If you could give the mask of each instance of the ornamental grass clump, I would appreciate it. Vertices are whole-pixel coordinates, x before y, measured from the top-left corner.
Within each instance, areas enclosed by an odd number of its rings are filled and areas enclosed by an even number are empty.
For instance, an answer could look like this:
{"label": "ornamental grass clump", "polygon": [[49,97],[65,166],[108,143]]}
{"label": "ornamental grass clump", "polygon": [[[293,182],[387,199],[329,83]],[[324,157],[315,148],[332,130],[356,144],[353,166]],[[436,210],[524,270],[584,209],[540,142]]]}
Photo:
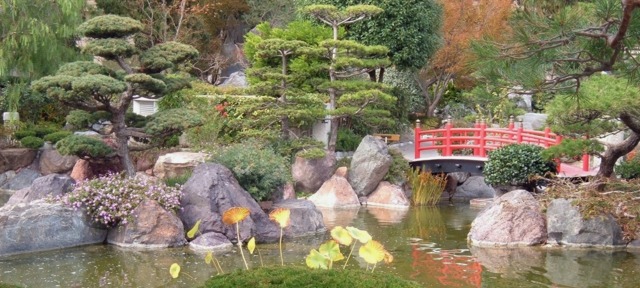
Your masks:
{"label": "ornamental grass clump", "polygon": [[108,174],[97,178],[76,184],[74,190],[70,193],[62,197],[61,201],[65,204],[74,208],[85,208],[87,213],[94,222],[100,223],[110,227],[114,227],[120,224],[127,224],[131,216],[133,211],[140,203],[143,199],[147,198],[155,201],[166,210],[177,210],[180,206],[180,200],[182,193],[179,186],[170,187],[160,182],[150,182],[144,179],[127,177],[123,174]]}
{"label": "ornamental grass clump", "polygon": [[415,206],[433,206],[437,204],[446,186],[446,177],[439,175],[435,175],[428,171],[422,171],[419,167],[414,169],[410,169],[407,173],[407,177],[412,189],[412,204]]}

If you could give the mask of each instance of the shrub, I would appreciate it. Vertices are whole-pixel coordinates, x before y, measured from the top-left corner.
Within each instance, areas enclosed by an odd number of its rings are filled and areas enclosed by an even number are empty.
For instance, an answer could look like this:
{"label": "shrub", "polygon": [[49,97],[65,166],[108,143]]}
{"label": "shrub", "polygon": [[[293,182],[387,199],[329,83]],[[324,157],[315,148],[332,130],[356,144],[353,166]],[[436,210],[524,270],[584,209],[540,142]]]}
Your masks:
{"label": "shrub", "polygon": [[61,130],[58,127],[54,125],[56,124],[46,123],[42,123],[44,124],[39,124],[34,126],[32,129],[36,134],[35,136],[42,138],[47,135]]}
{"label": "shrub", "polygon": [[268,287],[359,287],[367,288],[392,287],[422,287],[415,282],[405,280],[393,275],[377,271],[373,273],[361,270],[345,269],[333,269],[329,270],[317,269],[309,269],[304,267],[286,266],[284,267],[262,267],[246,271],[240,270],[231,273],[215,276],[206,282],[204,287],[251,287],[255,288]]}
{"label": "shrub", "polygon": [[276,154],[272,149],[255,141],[247,141],[231,145],[217,151],[213,157],[213,161],[225,166],[233,172],[240,185],[250,193],[255,200],[260,201],[268,200],[274,191],[289,181],[290,175],[288,162],[286,158]]}
{"label": "shrub", "polygon": [[88,128],[93,122],[92,118],[90,113],[82,110],[72,110],[66,117],[66,121],[69,126],[70,126],[72,130],[79,130]]}
{"label": "shrub", "polygon": [[320,159],[325,157],[327,152],[323,149],[319,148],[311,148],[305,150],[299,151],[296,155],[303,158],[308,159]]}
{"label": "shrub", "polygon": [[400,184],[404,183],[407,179],[407,172],[410,168],[409,162],[405,159],[401,151],[397,149],[393,148],[394,149],[389,149],[389,153],[393,160],[388,172],[384,179],[384,180],[394,184]]}
{"label": "shrub", "polygon": [[637,157],[630,160],[624,161],[615,167],[615,172],[620,178],[625,179],[633,179],[640,178],[640,161]]}
{"label": "shrub", "polygon": [[44,142],[45,141],[41,138],[33,136],[29,136],[22,138],[20,141],[23,147],[33,149],[38,149],[43,146]]}
{"label": "shrub", "polygon": [[30,137],[28,136],[34,137],[36,136],[36,132],[34,130],[28,129],[20,129],[22,130],[15,131],[14,134],[15,139],[20,140],[26,137]]}
{"label": "shrub", "polygon": [[173,177],[170,177],[164,180],[164,182],[166,185],[171,187],[176,186],[181,186],[185,184],[192,175],[192,172],[188,172],[181,175]]}
{"label": "shrub", "polygon": [[71,135],[58,141],[56,147],[59,153],[63,155],[75,155],[81,158],[103,158],[114,152],[113,149],[100,140],[86,136],[76,135]]}
{"label": "shrub", "polygon": [[336,151],[341,151],[346,152],[351,151],[355,151],[359,145],[363,137],[356,134],[352,131],[348,129],[339,129],[338,132],[336,146]]}
{"label": "shrub", "polygon": [[490,152],[488,160],[484,168],[484,173],[485,181],[489,184],[523,186],[531,190],[531,185],[534,184],[531,180],[534,175],[542,176],[549,172],[555,172],[555,163],[544,160],[541,153],[544,149],[542,147],[526,144],[515,144],[505,146]]}
{"label": "shrub", "polygon": [[435,175],[428,171],[422,171],[418,168],[408,170],[407,177],[412,189],[412,204],[415,206],[427,205],[425,206],[433,206],[437,204],[446,186],[446,177],[442,175]]}
{"label": "shrub", "polygon": [[149,183],[144,179],[127,177],[123,174],[107,174],[107,175],[77,184],[73,191],[60,198],[63,203],[77,209],[82,207],[86,207],[86,212],[94,222],[103,224],[110,227],[114,227],[120,224],[125,224],[128,222],[132,212],[144,198],[155,200],[159,205],[168,210],[177,210],[180,206],[180,200],[182,193],[178,187],[172,187],[168,186],[163,183]]}
{"label": "shrub", "polygon": [[44,140],[53,143],[51,144],[56,144],[56,143],[64,138],[73,134],[69,131],[60,131],[45,135]]}
{"label": "shrub", "polygon": [[[273,148],[276,153],[280,155],[288,158],[293,159],[295,155],[303,157],[312,157],[308,159],[310,159],[315,157],[320,158],[325,157],[324,147],[325,147],[324,143],[315,139],[307,137],[298,138],[287,140],[277,139],[271,142],[270,146]],[[302,151],[301,155],[297,154]],[[322,152],[318,151],[322,149]],[[319,154],[322,153],[322,156]]]}

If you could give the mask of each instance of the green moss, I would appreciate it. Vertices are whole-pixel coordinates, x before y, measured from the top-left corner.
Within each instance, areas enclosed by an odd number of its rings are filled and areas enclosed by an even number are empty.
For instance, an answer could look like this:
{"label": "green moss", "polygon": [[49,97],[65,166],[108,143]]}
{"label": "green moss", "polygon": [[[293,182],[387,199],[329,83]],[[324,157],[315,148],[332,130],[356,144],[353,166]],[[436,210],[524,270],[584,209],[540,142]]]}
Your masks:
{"label": "green moss", "polygon": [[402,279],[396,276],[384,273],[373,273],[362,270],[344,270],[340,269],[324,270],[314,270],[304,267],[288,267],[265,267],[246,271],[242,270],[238,270],[232,273],[216,276],[207,281],[203,287],[251,287],[255,288],[266,287],[335,287],[373,287],[378,288],[383,287],[387,288],[402,287],[422,287],[414,282]]}
{"label": "green moss", "polygon": [[23,137],[20,141],[23,147],[29,148],[32,149],[38,149],[43,146],[44,142],[45,141],[41,138],[32,136]]}

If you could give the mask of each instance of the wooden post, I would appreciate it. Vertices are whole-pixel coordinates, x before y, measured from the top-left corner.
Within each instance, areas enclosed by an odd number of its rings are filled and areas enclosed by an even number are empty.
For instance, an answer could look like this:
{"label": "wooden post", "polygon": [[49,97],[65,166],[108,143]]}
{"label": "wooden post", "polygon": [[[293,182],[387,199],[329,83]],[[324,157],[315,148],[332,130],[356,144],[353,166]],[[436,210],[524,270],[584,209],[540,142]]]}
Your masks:
{"label": "wooden post", "polygon": [[421,124],[419,119],[416,120],[416,125],[414,131],[414,155],[415,159],[419,159],[421,154],[420,148],[421,146]]}
{"label": "wooden post", "polygon": [[443,151],[444,156],[451,156],[452,154],[452,150],[451,146],[452,144],[451,140],[452,134],[451,130],[452,126],[451,119],[449,116],[445,125],[445,143]]}
{"label": "wooden post", "polygon": [[486,143],[486,123],[484,119],[481,119],[480,128],[480,148],[479,146],[480,152],[480,156],[482,157],[486,157],[487,155],[485,147]]}

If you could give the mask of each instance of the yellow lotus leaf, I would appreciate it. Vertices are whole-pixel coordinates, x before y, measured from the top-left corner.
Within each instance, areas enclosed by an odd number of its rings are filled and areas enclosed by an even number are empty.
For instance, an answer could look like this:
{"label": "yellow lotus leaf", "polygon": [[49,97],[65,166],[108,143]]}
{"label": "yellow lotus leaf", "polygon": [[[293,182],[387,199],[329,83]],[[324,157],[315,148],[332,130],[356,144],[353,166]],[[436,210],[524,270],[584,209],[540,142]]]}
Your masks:
{"label": "yellow lotus leaf", "polygon": [[308,267],[317,269],[318,268],[324,269],[328,269],[329,261],[330,260],[316,250],[312,249],[310,252],[310,254],[306,257],[305,261]]}
{"label": "yellow lotus leaf", "polygon": [[385,253],[384,259],[383,259],[386,264],[388,264],[392,262],[393,262],[394,258],[392,254],[391,254],[387,251],[385,249],[384,255]]}
{"label": "yellow lotus leaf", "polygon": [[174,279],[178,277],[180,272],[180,268],[179,264],[175,263],[173,263],[170,267],[170,274]]}
{"label": "yellow lotus leaf", "polygon": [[329,240],[321,245],[319,248],[319,253],[326,257],[327,258],[331,261],[335,262],[344,259],[344,256],[341,252],[339,246],[337,242],[333,240]]}
{"label": "yellow lotus leaf", "polygon": [[359,252],[359,256],[363,258],[367,263],[372,264],[376,264],[381,261],[385,258],[385,250],[382,244],[374,240],[371,240],[364,245],[360,247]]}
{"label": "yellow lotus leaf", "polygon": [[256,244],[255,237],[253,237],[248,241],[247,245],[248,251],[249,249],[250,254],[252,254],[256,247]]}
{"label": "yellow lotus leaf", "polygon": [[187,237],[190,239],[194,238],[196,233],[199,231],[199,227],[201,222],[201,220],[198,220],[195,224],[187,233]]}
{"label": "yellow lotus leaf", "polygon": [[288,226],[290,222],[290,210],[285,208],[276,208],[276,209],[272,211],[269,215],[269,219],[277,223],[278,223],[281,228],[284,228]]}
{"label": "yellow lotus leaf", "polygon": [[205,257],[205,262],[206,264],[210,264],[213,260],[213,254],[210,250],[209,253],[208,251]]}
{"label": "yellow lotus leaf", "polygon": [[247,208],[241,207],[232,207],[225,211],[222,218],[223,222],[224,223],[228,225],[232,225],[242,221],[248,216],[249,216],[250,212]]}
{"label": "yellow lotus leaf", "polygon": [[333,239],[337,242],[342,245],[349,246],[353,242],[353,238],[346,229],[345,229],[341,226],[336,226],[330,232]]}
{"label": "yellow lotus leaf", "polygon": [[360,243],[364,244],[368,242],[372,239],[371,235],[366,231],[358,229],[354,227],[349,226],[345,228],[353,238],[357,239]]}

